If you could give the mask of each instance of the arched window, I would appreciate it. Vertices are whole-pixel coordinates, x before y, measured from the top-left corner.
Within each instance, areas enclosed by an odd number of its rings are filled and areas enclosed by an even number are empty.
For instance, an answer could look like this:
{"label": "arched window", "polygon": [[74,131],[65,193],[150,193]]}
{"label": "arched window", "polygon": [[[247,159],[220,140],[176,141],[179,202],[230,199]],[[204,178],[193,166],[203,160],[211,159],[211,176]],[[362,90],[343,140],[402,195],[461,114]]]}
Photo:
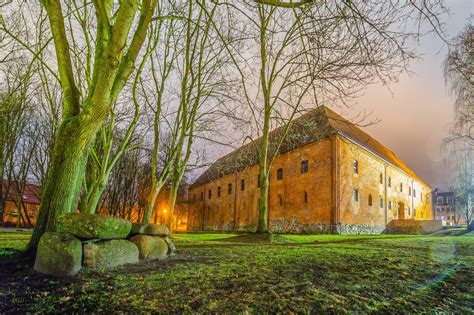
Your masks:
{"label": "arched window", "polygon": [[368,199],[368,205],[371,206],[372,206],[372,196],[373,195],[369,194]]}
{"label": "arched window", "polygon": [[304,203],[307,203],[308,201],[308,195],[306,191],[304,191]]}
{"label": "arched window", "polygon": [[278,195],[278,198],[279,206],[282,206],[283,201],[282,200],[282,196],[280,195]]}

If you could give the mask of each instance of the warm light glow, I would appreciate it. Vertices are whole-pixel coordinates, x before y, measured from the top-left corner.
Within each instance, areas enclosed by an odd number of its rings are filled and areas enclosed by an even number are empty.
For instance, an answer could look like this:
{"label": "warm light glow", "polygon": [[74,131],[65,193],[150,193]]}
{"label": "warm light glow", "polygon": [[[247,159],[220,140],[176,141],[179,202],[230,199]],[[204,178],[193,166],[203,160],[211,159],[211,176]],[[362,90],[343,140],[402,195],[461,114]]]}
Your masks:
{"label": "warm light glow", "polygon": [[167,209],[163,209],[163,213],[166,213],[167,211]]}

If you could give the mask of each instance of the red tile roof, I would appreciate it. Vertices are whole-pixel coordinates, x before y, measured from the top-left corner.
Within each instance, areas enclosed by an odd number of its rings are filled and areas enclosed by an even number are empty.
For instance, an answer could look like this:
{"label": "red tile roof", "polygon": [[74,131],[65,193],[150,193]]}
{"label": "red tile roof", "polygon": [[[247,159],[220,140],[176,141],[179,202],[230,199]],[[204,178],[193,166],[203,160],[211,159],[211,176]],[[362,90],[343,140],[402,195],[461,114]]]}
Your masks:
{"label": "red tile roof", "polygon": [[[23,199],[24,203],[29,204],[33,204],[40,205],[40,187],[36,185],[27,183],[24,188]],[[3,185],[3,187],[7,187],[9,191],[8,190],[8,195],[7,200],[14,201],[18,200],[18,194],[17,187],[22,185],[21,183],[17,184],[17,182],[13,181],[8,182],[6,179],[0,180],[0,185]]]}
{"label": "red tile roof", "polygon": [[[320,106],[299,117],[293,121],[289,131],[287,137],[279,149],[279,155],[310,143],[317,142],[328,138],[332,135],[337,133],[347,138],[403,171],[403,172],[428,186],[424,181],[420,178],[394,153],[378,141],[363,131],[354,124],[330,109],[324,106]],[[252,143],[249,143],[230,153],[220,158],[207,169],[190,187],[194,187],[211,181],[220,177],[240,171],[248,167],[258,163],[258,149],[262,139],[260,137]],[[284,130],[282,126],[270,132],[271,143],[276,141]]]}

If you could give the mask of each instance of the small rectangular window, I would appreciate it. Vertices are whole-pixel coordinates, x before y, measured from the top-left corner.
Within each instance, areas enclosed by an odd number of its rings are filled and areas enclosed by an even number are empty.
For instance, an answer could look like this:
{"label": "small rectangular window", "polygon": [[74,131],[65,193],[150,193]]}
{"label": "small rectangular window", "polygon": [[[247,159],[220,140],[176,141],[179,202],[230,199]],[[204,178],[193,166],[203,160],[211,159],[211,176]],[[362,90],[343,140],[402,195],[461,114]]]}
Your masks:
{"label": "small rectangular window", "polygon": [[245,189],[245,182],[243,178],[241,181],[241,191],[244,191]]}
{"label": "small rectangular window", "polygon": [[388,203],[388,209],[391,210],[392,208],[392,203],[390,200]]}
{"label": "small rectangular window", "polygon": [[221,188],[222,187],[218,186],[217,191],[217,197],[220,197],[221,195]]}
{"label": "small rectangular window", "polygon": [[388,187],[391,187],[391,177],[388,177]]}
{"label": "small rectangular window", "polygon": [[277,171],[277,180],[282,180],[283,178],[283,169],[281,168],[280,167]]}
{"label": "small rectangular window", "polygon": [[358,169],[359,171],[358,166],[358,162],[359,161],[355,160],[353,162],[353,169],[355,174],[358,174]]}
{"label": "small rectangular window", "polygon": [[208,199],[211,199],[212,193],[212,191],[210,190],[208,190]]}
{"label": "small rectangular window", "polygon": [[420,200],[422,203],[423,200],[423,196],[421,191],[420,193]]}
{"label": "small rectangular window", "polygon": [[379,202],[379,207],[382,208],[383,208],[383,198],[380,197]]}
{"label": "small rectangular window", "polygon": [[302,175],[303,173],[307,173],[309,168],[308,161],[309,160],[303,160],[301,163],[301,171]]}
{"label": "small rectangular window", "polygon": [[416,197],[416,191],[417,190],[413,189],[413,196]]}
{"label": "small rectangular window", "polygon": [[200,194],[200,199],[203,200],[204,193],[202,191]]}
{"label": "small rectangular window", "polygon": [[357,189],[354,189],[354,199],[355,201],[359,201],[359,193]]}
{"label": "small rectangular window", "polygon": [[400,192],[403,192],[403,185],[404,184],[400,183]]}
{"label": "small rectangular window", "polygon": [[232,192],[232,185],[230,182],[228,185],[228,194],[231,194]]}
{"label": "small rectangular window", "polygon": [[409,196],[411,196],[411,187],[409,187]]}
{"label": "small rectangular window", "polygon": [[379,175],[379,180],[380,184],[383,184],[383,175],[381,172]]}
{"label": "small rectangular window", "polygon": [[438,205],[442,205],[444,200],[443,197],[439,196],[441,197],[437,197],[437,203]]}

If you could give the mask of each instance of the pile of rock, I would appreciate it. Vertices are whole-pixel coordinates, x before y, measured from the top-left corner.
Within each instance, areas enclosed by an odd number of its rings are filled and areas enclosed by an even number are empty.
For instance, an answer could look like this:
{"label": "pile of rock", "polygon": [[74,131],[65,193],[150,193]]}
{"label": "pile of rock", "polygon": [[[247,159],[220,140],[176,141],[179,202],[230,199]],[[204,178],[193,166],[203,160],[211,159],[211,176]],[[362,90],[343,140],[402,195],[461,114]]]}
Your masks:
{"label": "pile of rock", "polygon": [[133,224],[124,219],[94,214],[70,213],[62,215],[58,219],[57,233],[47,232],[41,238],[39,243],[34,267],[37,271],[47,274],[61,276],[73,275],[83,267],[87,267],[99,270],[103,270],[130,263],[136,263],[141,259],[153,259],[162,258],[174,252],[175,248],[169,236],[169,231],[166,226],[151,224]]}

